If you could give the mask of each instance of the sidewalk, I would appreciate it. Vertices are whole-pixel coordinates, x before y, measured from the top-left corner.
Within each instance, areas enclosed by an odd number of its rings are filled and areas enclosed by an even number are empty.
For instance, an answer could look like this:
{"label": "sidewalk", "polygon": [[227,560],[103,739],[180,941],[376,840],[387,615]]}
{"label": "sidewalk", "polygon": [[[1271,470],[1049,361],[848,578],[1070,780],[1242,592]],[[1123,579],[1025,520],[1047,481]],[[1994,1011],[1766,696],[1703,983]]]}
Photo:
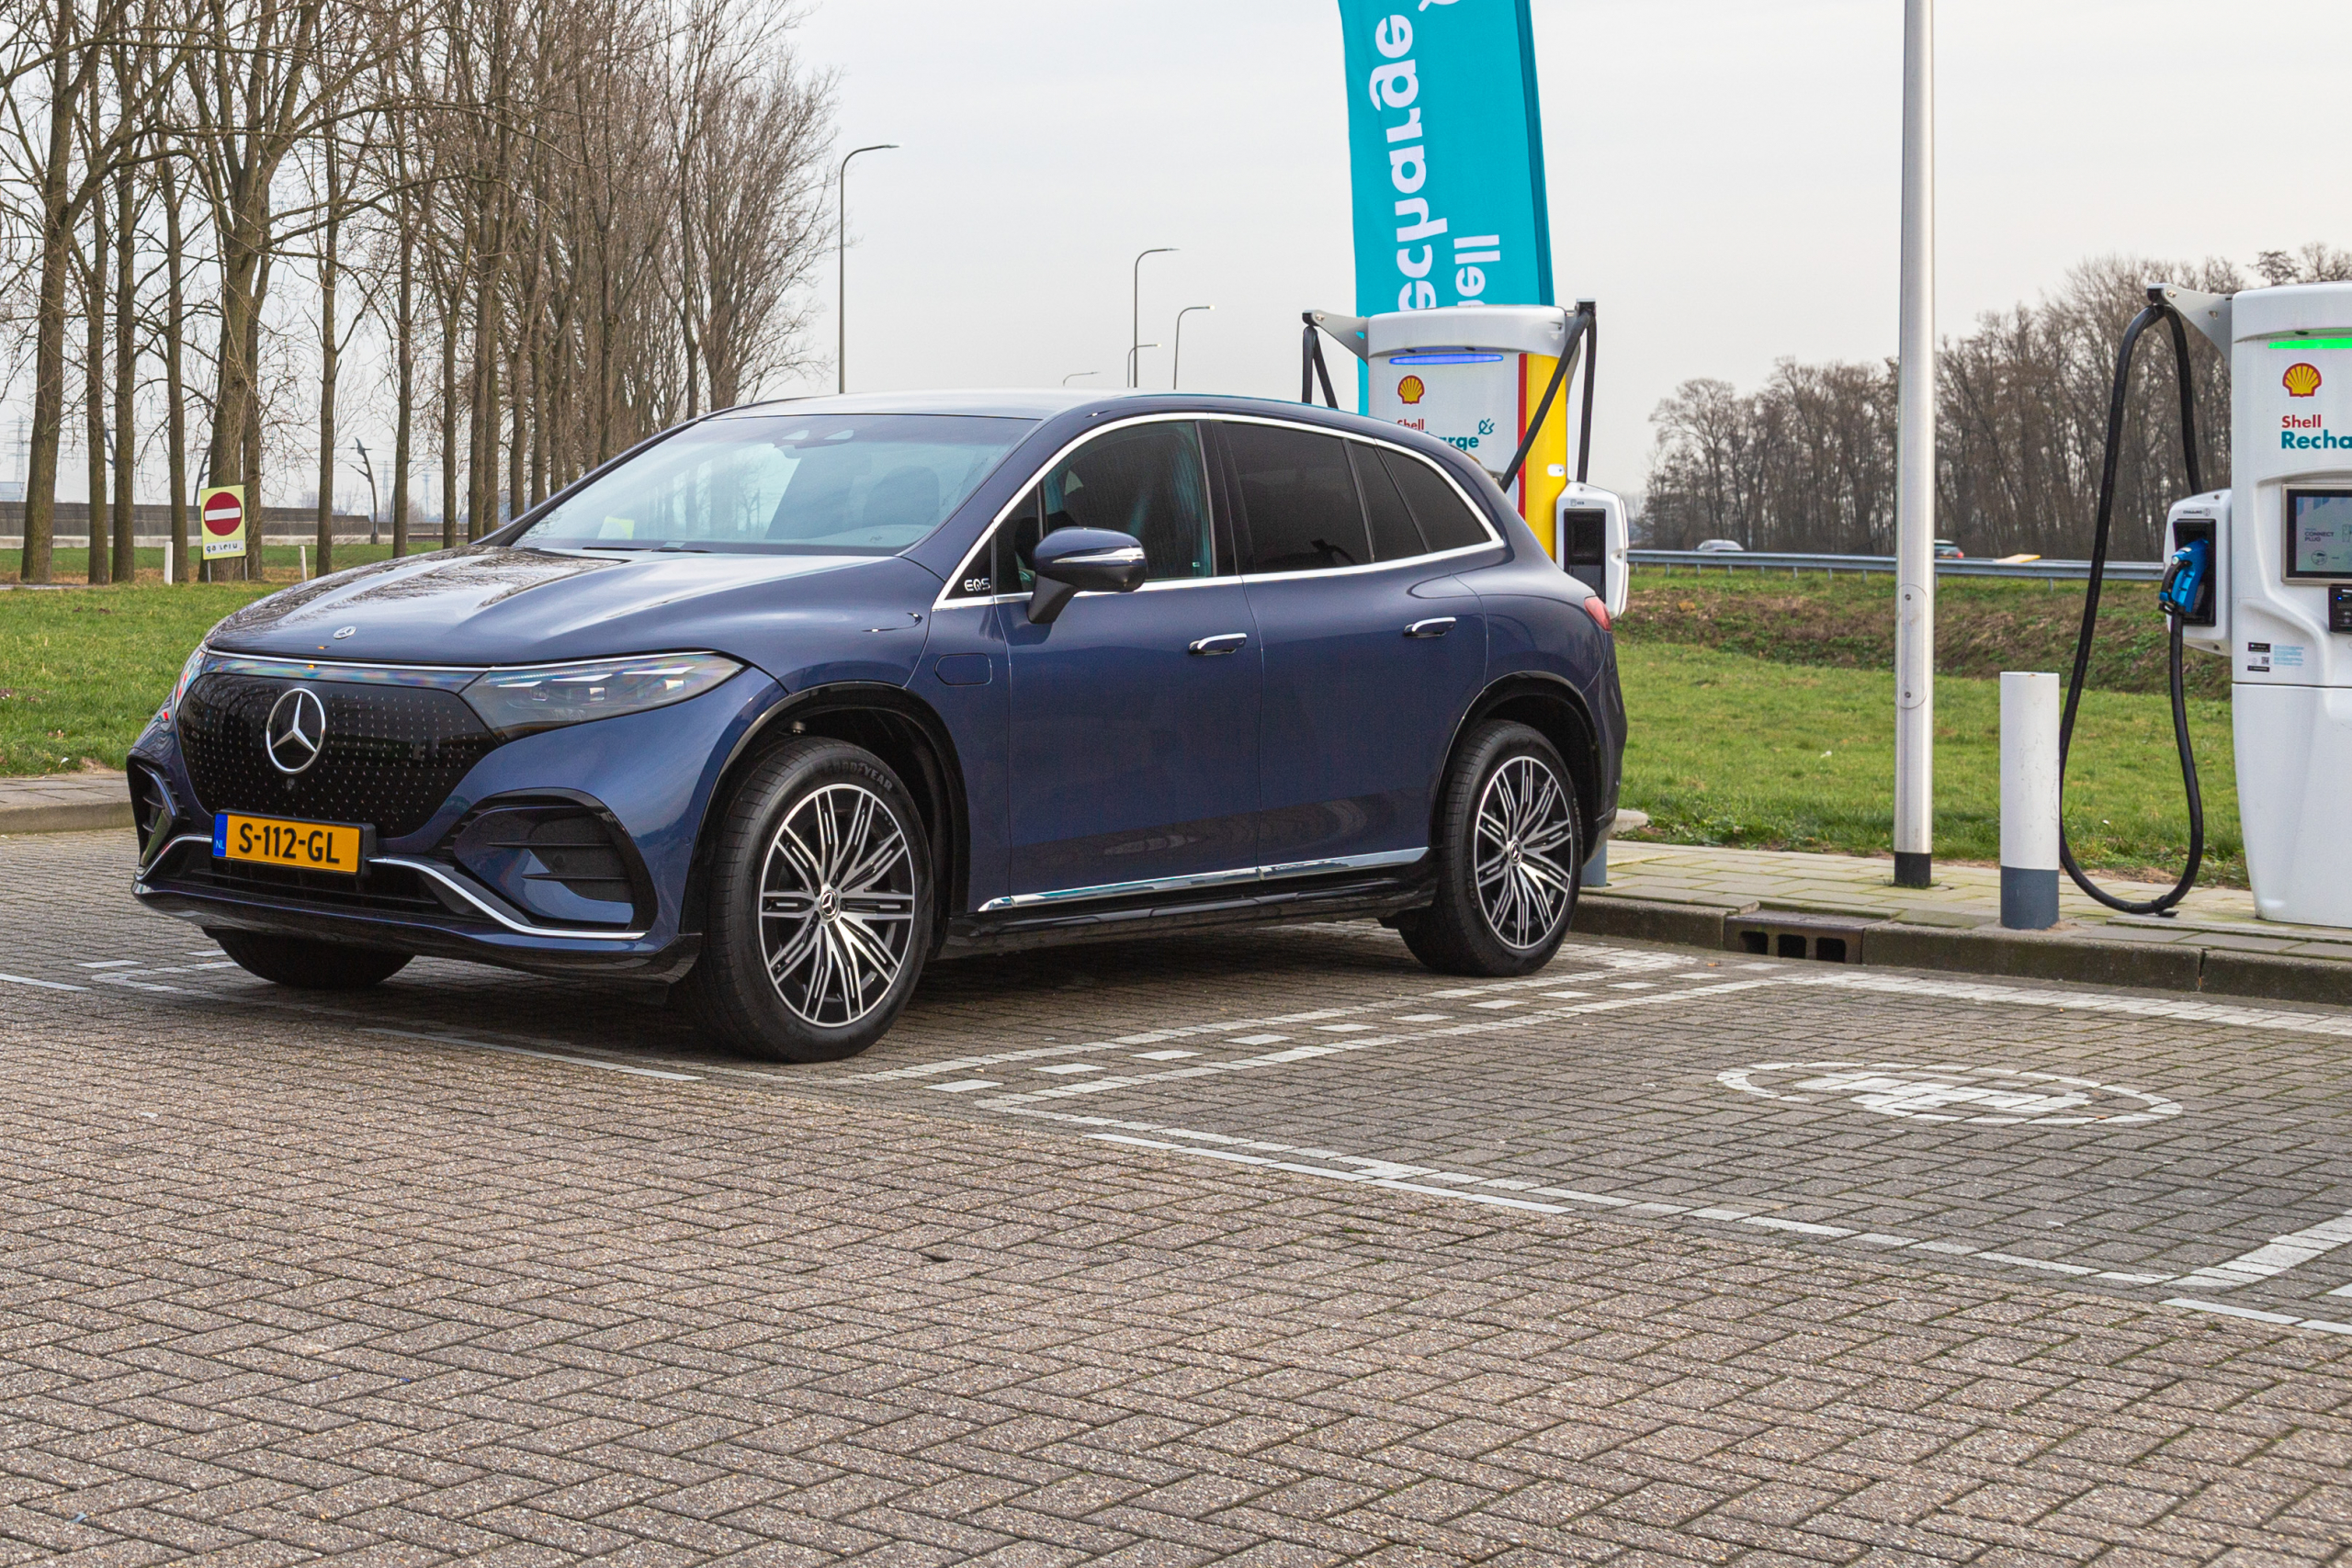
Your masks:
{"label": "sidewalk", "polygon": [[112,771],[94,771],[74,773],[0,779],[0,834],[85,830],[131,827],[132,818],[125,774]]}
{"label": "sidewalk", "polygon": [[[1579,931],[1790,956],[2319,1001],[2352,1002],[2352,930],[2259,922],[2246,890],[2201,887],[2190,892],[2174,919],[2116,915],[2062,879],[2060,924],[2045,933],[2001,930],[1997,867],[1938,863],[1931,888],[1897,888],[1890,859],[1688,846],[1620,840],[1610,843],[1607,884],[1589,889],[1576,922]],[[2129,899],[2153,898],[2163,887],[2099,877],[2100,885]]]}

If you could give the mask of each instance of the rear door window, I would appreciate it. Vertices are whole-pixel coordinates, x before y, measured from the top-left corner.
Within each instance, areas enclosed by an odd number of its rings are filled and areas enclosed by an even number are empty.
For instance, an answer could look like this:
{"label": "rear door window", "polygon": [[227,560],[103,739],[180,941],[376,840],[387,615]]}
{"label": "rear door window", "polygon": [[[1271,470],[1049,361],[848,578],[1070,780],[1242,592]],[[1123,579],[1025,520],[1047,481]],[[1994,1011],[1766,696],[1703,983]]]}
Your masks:
{"label": "rear door window", "polygon": [[1379,455],[1431,551],[1442,551],[1491,542],[1492,536],[1486,524],[1474,513],[1450,483],[1429,463],[1399,451],[1383,448]]}
{"label": "rear door window", "polygon": [[1286,426],[1227,422],[1223,426],[1249,535],[1243,570],[1260,575],[1364,565],[1375,558],[1348,451],[1350,444],[1339,436]]}

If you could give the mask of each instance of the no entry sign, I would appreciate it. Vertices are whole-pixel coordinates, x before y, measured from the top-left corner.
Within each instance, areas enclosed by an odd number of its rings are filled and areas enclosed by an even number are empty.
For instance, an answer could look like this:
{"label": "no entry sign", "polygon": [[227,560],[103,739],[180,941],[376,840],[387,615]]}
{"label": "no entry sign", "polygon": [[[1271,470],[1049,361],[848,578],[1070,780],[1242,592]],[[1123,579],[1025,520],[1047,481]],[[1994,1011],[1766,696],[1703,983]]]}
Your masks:
{"label": "no entry sign", "polygon": [[241,557],[246,554],[245,509],[243,486],[222,486],[205,489],[199,491],[198,505],[201,523],[201,555],[204,559]]}

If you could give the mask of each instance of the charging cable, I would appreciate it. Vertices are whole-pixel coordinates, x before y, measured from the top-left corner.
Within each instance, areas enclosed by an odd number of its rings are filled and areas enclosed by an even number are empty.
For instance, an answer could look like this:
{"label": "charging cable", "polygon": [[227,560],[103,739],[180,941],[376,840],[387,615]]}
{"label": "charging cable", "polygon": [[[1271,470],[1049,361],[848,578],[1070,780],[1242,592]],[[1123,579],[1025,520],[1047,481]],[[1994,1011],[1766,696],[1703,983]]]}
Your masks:
{"label": "charging cable", "polygon": [[2188,807],[2190,839],[2186,868],[2174,886],[2152,900],[2123,900],[2096,886],[2077,863],[2066,840],[2063,807],[2065,770],[2093,643],[2109,541],[2113,502],[2132,355],[2141,333],[2159,320],[2167,321],[2175,350],[2186,470],[2191,494],[2203,492],[2194,419],[2194,392],[2186,329],[2178,312],[2164,299],[2160,287],[2149,288],[2149,304],[2130,322],[2120,345],[2110,400],[2093,549],[2081,626],[2062,719],[2059,746],[2059,772],[2062,804],[2059,838],[2060,862],[2073,881],[2094,900],[2119,912],[2165,916],[2191,890],[2201,864],[2205,836],[2204,808],[2187,719],[2183,639],[2185,621],[2200,611],[2214,581],[2210,541],[2196,539],[2173,553],[2159,591],[2159,604],[2169,621],[2168,681],[2174,732]]}

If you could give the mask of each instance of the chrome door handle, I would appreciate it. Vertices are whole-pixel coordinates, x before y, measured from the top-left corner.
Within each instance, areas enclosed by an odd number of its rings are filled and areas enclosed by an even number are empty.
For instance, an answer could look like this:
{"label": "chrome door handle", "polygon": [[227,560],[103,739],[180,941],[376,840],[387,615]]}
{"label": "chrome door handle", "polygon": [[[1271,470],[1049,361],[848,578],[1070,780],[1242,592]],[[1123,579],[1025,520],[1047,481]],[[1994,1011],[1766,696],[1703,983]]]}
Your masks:
{"label": "chrome door handle", "polygon": [[1406,628],[1404,634],[1407,637],[1422,638],[1441,637],[1447,634],[1455,624],[1456,618],[1449,616],[1426,619],[1412,624]]}
{"label": "chrome door handle", "polygon": [[1208,637],[1191,642],[1187,651],[1193,655],[1220,655],[1237,652],[1247,643],[1248,634],[1233,633]]}

